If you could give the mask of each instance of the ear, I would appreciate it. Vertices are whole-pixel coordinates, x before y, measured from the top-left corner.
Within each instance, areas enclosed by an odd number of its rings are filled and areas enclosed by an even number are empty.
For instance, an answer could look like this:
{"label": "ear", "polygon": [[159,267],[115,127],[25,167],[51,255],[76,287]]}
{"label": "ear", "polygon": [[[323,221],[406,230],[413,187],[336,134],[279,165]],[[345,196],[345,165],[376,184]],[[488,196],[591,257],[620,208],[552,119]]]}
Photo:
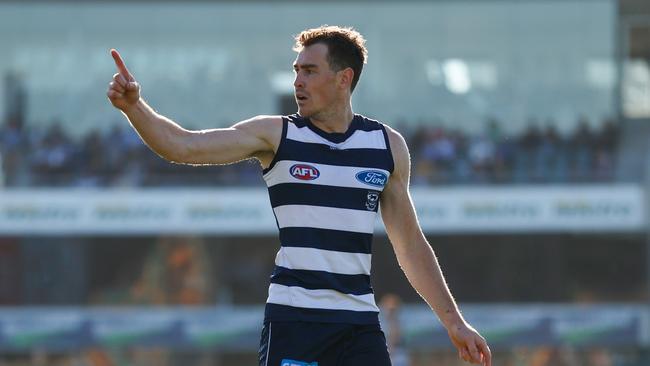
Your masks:
{"label": "ear", "polygon": [[354,75],[354,72],[352,68],[348,67],[338,72],[339,76],[339,85],[341,88],[350,90]]}

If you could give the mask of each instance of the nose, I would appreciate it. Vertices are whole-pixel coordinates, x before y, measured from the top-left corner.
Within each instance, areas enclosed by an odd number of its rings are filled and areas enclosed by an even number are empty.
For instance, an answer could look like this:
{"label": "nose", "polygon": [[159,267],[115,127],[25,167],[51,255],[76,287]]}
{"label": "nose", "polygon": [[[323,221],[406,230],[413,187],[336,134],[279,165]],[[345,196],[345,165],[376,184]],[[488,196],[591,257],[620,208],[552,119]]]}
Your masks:
{"label": "nose", "polygon": [[300,74],[301,73],[296,73],[296,74],[293,85],[294,85],[295,88],[303,88],[304,86],[304,82],[301,77]]}

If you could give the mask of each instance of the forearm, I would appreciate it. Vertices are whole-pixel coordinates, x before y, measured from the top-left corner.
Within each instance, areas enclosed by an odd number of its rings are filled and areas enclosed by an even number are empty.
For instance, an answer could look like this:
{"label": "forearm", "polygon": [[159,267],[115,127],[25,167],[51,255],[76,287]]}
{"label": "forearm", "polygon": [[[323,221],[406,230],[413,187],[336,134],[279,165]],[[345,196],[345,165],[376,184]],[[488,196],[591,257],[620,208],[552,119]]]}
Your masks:
{"label": "forearm", "polygon": [[446,328],[456,323],[464,321],[447,285],[436,257],[433,251],[422,235],[412,239],[411,245],[402,246],[403,250],[396,250],[397,259],[407,278],[413,287],[427,303],[437,315]]}
{"label": "forearm", "polygon": [[445,327],[453,344],[459,350],[459,355],[463,360],[474,363],[481,363],[485,366],[491,366],[491,354],[486,342],[463,318],[449,290],[434,252],[424,236],[417,219],[417,215],[409,193],[410,159],[406,143],[399,133],[387,127],[391,149],[395,166],[388,183],[382,192],[380,206],[383,222],[399,263],[409,281],[414,288],[423,298],[437,315]]}
{"label": "forearm", "polygon": [[155,112],[143,99],[139,99],[132,107],[122,111],[128,119],[130,123],[137,132],[140,137],[149,148],[162,157],[168,160],[177,162],[182,161],[183,148],[184,144],[179,141],[186,137],[189,132],[169,119]]}

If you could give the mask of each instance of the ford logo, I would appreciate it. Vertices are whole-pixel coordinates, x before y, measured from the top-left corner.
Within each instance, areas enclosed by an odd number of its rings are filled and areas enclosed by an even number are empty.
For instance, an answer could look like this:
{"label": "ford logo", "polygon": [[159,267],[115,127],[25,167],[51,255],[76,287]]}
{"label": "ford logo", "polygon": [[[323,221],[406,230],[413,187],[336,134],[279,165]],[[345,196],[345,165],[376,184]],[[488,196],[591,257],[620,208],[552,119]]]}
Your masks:
{"label": "ford logo", "polygon": [[362,171],[356,174],[356,179],[362,183],[377,187],[382,187],[386,184],[387,178],[388,178],[386,174],[380,171],[372,170],[365,170],[367,171]]}
{"label": "ford logo", "polygon": [[320,175],[319,170],[313,166],[306,164],[295,164],[290,167],[290,174],[295,178],[302,180],[312,180],[317,179]]}

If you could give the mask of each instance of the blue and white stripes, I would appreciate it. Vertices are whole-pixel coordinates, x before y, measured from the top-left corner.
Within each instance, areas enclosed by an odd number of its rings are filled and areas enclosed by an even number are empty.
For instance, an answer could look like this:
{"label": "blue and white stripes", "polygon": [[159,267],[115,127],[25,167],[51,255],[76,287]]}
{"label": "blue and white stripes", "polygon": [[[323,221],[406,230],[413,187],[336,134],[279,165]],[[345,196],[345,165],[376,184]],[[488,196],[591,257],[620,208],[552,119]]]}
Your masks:
{"label": "blue and white stripes", "polygon": [[393,169],[393,163],[385,128],[379,123],[356,114],[347,133],[327,133],[317,128],[307,119],[294,115],[284,117],[282,140],[271,166],[263,172],[280,233],[281,247],[277,255],[267,301],[266,321],[310,321],[360,323],[377,323],[378,311],[370,283],[372,233],[378,210],[379,197]]}

